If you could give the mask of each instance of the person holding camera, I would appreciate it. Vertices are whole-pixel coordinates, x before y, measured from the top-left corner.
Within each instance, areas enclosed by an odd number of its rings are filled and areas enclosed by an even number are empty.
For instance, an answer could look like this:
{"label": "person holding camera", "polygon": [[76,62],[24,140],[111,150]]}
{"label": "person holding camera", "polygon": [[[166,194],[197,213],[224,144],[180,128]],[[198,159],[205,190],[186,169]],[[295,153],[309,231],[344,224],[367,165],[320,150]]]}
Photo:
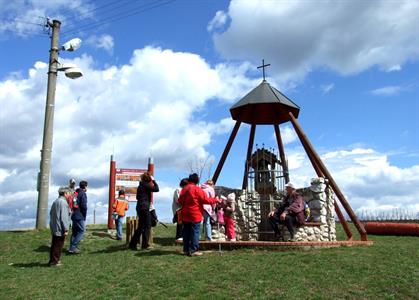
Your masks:
{"label": "person holding camera", "polygon": [[151,249],[149,242],[150,233],[151,229],[151,219],[150,208],[152,201],[152,192],[159,192],[159,187],[157,183],[149,172],[146,172],[141,175],[139,184],[136,195],[137,203],[136,209],[139,221],[138,227],[135,231],[133,236],[129,244],[129,248],[133,250],[137,250],[137,245],[140,238],[142,236],[141,248],[145,250]]}

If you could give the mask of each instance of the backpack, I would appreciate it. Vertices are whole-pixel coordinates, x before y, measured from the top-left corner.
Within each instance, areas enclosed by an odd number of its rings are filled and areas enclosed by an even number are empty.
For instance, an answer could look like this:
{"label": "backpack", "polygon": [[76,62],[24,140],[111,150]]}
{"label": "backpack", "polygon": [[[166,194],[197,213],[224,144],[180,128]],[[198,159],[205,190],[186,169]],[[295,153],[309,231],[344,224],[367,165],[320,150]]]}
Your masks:
{"label": "backpack", "polygon": [[305,220],[307,221],[310,217],[311,212],[310,208],[306,202],[304,202],[304,212]]}

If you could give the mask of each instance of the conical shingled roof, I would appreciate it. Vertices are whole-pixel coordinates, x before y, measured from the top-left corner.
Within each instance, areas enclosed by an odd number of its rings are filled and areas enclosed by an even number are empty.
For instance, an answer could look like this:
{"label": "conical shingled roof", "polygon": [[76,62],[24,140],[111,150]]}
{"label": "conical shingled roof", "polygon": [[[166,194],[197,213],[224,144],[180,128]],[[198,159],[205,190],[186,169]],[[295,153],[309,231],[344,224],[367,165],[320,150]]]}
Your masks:
{"label": "conical shingled roof", "polygon": [[300,110],[299,106],[279,91],[273,87],[264,79],[261,84],[255,88],[229,109],[234,120],[250,124],[279,124],[284,123],[290,120],[288,113],[292,112],[295,118],[297,118]]}

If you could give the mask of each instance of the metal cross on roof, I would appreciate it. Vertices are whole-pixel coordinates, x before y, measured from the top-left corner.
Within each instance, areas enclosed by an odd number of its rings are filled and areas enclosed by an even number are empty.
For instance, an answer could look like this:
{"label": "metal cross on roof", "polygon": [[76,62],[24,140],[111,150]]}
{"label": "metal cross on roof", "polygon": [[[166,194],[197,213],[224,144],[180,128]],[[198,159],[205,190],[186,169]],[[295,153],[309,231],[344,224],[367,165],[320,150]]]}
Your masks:
{"label": "metal cross on roof", "polygon": [[270,64],[266,64],[265,66],[264,61],[264,59],[262,59],[262,65],[257,67],[258,69],[261,68],[263,69],[263,80],[265,80],[265,67],[270,66]]}

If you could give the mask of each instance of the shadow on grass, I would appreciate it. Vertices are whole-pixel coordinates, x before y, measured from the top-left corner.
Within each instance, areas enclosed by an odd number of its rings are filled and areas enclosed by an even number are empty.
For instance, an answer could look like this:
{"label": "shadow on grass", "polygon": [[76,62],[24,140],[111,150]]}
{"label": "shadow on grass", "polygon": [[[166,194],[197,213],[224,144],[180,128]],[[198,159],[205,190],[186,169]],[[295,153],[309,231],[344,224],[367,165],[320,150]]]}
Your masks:
{"label": "shadow on grass", "polygon": [[48,263],[34,262],[30,263],[19,263],[11,265],[12,267],[21,268],[26,268],[43,267],[49,267]]}
{"label": "shadow on grass", "polygon": [[157,249],[153,249],[151,250],[139,250],[138,253],[135,254],[135,256],[142,257],[163,256],[164,255],[180,255],[180,253],[179,251],[171,250]]}
{"label": "shadow on grass", "polygon": [[104,249],[91,252],[89,252],[89,254],[93,254],[108,253],[112,253],[120,251],[126,251],[130,250],[128,249],[126,244],[122,244],[118,245],[110,246]]}
{"label": "shadow on grass", "polygon": [[171,246],[176,245],[175,240],[173,237],[154,237],[153,239],[153,243],[163,246]]}
{"label": "shadow on grass", "polygon": [[44,245],[42,245],[37,248],[32,251],[36,252],[49,252],[50,250],[50,246]]}

